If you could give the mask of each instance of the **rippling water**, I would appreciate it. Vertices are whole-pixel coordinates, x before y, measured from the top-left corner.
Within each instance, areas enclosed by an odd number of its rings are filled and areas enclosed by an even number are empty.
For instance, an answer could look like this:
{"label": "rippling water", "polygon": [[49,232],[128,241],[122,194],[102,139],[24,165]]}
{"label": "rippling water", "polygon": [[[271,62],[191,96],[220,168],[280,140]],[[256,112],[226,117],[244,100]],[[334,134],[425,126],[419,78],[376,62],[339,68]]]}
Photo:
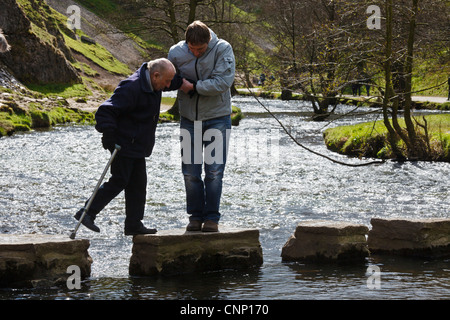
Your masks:
{"label": "rippling water", "polygon": [[[123,235],[124,215],[124,199],[122,193],[96,218],[102,233],[96,234],[81,226],[76,236],[91,239],[89,252],[93,259],[91,278],[84,282],[81,290],[50,289],[46,290],[0,290],[0,299],[242,299],[450,299],[450,260],[429,261],[418,259],[369,257],[364,265],[351,266],[317,265],[281,262],[281,249],[300,221],[322,219],[359,223],[369,226],[371,217],[398,217],[425,218],[449,216],[449,187],[450,163],[387,163],[382,165],[356,168],[340,166],[310,153],[293,144],[261,107],[250,98],[237,97],[234,102],[248,115],[239,126],[233,127],[221,209],[222,215],[221,223],[228,226],[259,229],[265,264],[260,269],[249,272],[226,271],[205,273],[201,276],[180,276],[157,279],[128,277],[128,265],[131,254],[132,239]],[[69,234],[76,224],[73,216],[91,193],[109,157],[100,144],[100,135],[92,126],[60,126],[48,131],[31,132],[0,139],[0,232],[14,234],[30,233]],[[157,142],[153,155],[147,160],[148,182],[147,204],[144,222],[148,227],[167,229],[184,227],[189,221],[184,211],[184,186],[180,168],[178,124],[163,124],[157,128]],[[343,161],[360,162],[327,151],[320,135],[325,123],[308,121],[310,108],[298,102],[265,101],[296,137],[311,148]],[[367,270],[368,265],[378,265],[381,271],[381,288],[376,290],[367,288]],[[374,119],[378,116],[355,114],[331,124],[338,125]],[[340,112],[344,114],[353,108],[341,105]]]}

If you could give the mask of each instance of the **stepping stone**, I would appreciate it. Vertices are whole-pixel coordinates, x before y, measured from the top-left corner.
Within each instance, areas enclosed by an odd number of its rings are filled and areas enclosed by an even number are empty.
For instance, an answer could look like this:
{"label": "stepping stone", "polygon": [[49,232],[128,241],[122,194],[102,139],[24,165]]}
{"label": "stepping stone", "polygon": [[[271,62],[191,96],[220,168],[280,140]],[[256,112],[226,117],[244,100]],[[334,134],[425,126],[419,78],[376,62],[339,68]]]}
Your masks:
{"label": "stepping stone", "polygon": [[359,260],[363,261],[369,254],[365,237],[369,230],[367,226],[341,222],[318,220],[312,221],[303,221],[298,224],[294,233],[283,246],[281,256],[283,261],[309,261],[313,262],[326,261],[344,261]]}
{"label": "stepping stone", "polygon": [[67,271],[70,266],[75,266],[79,268],[80,280],[90,276],[92,260],[87,251],[90,244],[89,240],[83,239],[70,240],[69,235],[8,234],[0,234],[0,287],[48,287],[60,283],[66,283],[68,278],[72,273]]}
{"label": "stepping stone", "polygon": [[426,258],[441,258],[450,257],[450,219],[446,218],[420,219],[386,219],[372,218],[371,221],[372,228],[369,233],[368,238],[368,242],[369,250],[373,253],[414,256]]}
{"label": "stepping stone", "polygon": [[153,235],[138,235],[133,237],[133,245],[129,268],[129,275],[136,276],[169,275],[206,271],[229,269],[246,269],[258,267],[263,263],[262,249],[259,240],[259,230],[253,229],[238,229],[221,226],[219,232],[189,232],[184,229],[165,230]]}

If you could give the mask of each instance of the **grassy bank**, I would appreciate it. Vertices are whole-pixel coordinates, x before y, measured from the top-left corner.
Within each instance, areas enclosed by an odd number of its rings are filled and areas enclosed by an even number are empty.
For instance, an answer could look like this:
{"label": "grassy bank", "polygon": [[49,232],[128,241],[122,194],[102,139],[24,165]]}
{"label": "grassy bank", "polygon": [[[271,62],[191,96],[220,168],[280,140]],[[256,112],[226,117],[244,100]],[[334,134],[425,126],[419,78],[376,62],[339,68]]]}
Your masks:
{"label": "grassy bank", "polygon": [[76,123],[93,124],[95,120],[92,112],[71,108],[65,99],[61,97],[53,98],[37,98],[30,94],[22,96],[14,93],[7,93],[2,96],[4,97],[0,104],[0,137],[14,134],[15,132],[28,131],[38,128],[49,128],[57,124],[72,123]]}
{"label": "grassy bank", "polygon": [[[72,123],[94,124],[94,114],[89,112],[63,107],[58,107],[50,109],[45,109],[38,104],[36,105],[31,105],[29,110],[15,111],[9,106],[3,106],[0,110],[0,137],[11,135],[16,132],[23,132],[38,128],[49,128],[57,124]],[[5,109],[10,109],[6,111]]]}
{"label": "grassy bank", "polygon": [[[387,131],[382,121],[369,122],[348,126],[344,126],[328,129],[324,133],[324,138],[327,148],[333,151],[351,156],[378,158],[392,158],[393,155],[387,141]],[[427,123],[430,150],[432,160],[450,162],[450,114],[438,114],[436,115],[429,115],[425,116]],[[400,126],[405,127],[403,119],[399,119]],[[424,123],[422,117],[416,117],[420,123]],[[420,135],[425,136],[424,129],[419,130]],[[399,142],[399,147],[404,149],[402,142]]]}
{"label": "grassy bank", "polygon": [[[248,89],[242,88],[238,88],[239,95],[246,96],[254,96],[268,99],[291,100],[308,101],[307,97],[301,93],[297,93],[293,92],[287,97],[285,96],[283,97],[281,92],[266,90],[263,88],[249,92]],[[380,97],[367,99],[369,98],[362,96],[351,96],[351,93],[346,92],[344,96],[340,96],[336,97],[338,104],[354,105],[360,107],[366,107],[381,108],[381,101]],[[450,102],[439,103],[435,102],[425,101],[412,101],[412,108],[419,110],[423,109],[428,110],[437,110],[446,111],[450,110]]]}

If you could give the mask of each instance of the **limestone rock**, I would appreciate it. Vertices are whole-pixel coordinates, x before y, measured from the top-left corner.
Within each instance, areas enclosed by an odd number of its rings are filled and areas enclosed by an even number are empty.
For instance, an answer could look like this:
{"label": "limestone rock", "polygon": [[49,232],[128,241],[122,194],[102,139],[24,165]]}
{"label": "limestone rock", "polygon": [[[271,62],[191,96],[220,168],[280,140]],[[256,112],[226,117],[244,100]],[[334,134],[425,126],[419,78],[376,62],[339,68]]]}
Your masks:
{"label": "limestone rock", "polygon": [[87,251],[90,245],[89,240],[83,239],[70,240],[69,236],[57,235],[47,235],[27,234],[23,235],[11,234],[0,234],[0,287],[31,287],[37,284],[52,285],[66,280],[71,275],[67,273],[67,268],[72,265],[77,265],[80,269],[81,280],[90,276],[92,260]]}
{"label": "limestone rock", "polygon": [[[18,80],[24,83],[36,83],[40,84],[55,83],[81,83],[81,79],[76,70],[69,62],[74,60],[68,47],[65,45],[64,38],[59,28],[55,19],[47,18],[50,9],[44,0],[37,0],[29,3],[35,12],[34,16],[27,16],[23,8],[14,0],[2,0],[0,15],[0,25],[11,47],[11,51],[0,54],[0,59],[9,69]],[[39,32],[34,30],[39,28]]]}
{"label": "limestone rock", "polygon": [[382,253],[423,257],[437,258],[450,256],[450,219],[446,218],[424,219],[407,220],[405,219],[386,219],[372,218],[371,221],[372,228],[369,233],[368,238],[368,245],[371,252],[376,253]]}
{"label": "limestone rock", "polygon": [[363,225],[359,225],[343,222],[324,221],[319,220],[317,221],[304,221],[298,224],[294,233],[283,246],[281,256],[283,261],[333,261],[362,260],[369,255],[365,236],[369,231],[367,227]]}
{"label": "limestone rock", "polygon": [[259,231],[254,229],[248,230],[221,227],[219,232],[215,233],[195,232],[188,232],[183,229],[160,231],[153,235],[138,235],[133,238],[132,256],[130,260],[129,271],[130,275],[135,276],[167,275],[226,269],[247,269],[260,266],[263,262],[262,249],[259,240]]}

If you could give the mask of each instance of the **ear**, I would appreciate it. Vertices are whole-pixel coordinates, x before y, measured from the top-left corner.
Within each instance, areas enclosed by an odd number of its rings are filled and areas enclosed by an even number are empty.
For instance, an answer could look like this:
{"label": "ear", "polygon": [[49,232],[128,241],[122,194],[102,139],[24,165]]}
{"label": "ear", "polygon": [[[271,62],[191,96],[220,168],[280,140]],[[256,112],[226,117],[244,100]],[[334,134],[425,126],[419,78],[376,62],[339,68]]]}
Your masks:
{"label": "ear", "polygon": [[157,79],[160,78],[161,75],[160,72],[156,71],[153,73],[153,77]]}

